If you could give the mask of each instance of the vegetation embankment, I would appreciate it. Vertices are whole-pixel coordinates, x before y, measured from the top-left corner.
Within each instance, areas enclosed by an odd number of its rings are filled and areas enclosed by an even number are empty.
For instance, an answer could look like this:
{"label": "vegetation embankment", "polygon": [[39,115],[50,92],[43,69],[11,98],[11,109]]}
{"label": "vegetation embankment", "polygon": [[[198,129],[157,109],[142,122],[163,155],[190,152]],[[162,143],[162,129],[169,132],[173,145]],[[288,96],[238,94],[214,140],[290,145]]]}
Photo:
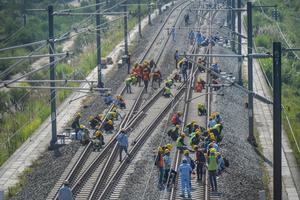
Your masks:
{"label": "vegetation embankment", "polygon": [[[9,89],[8,91],[4,90],[0,91],[0,167],[13,153],[41,124],[50,114],[49,90]],[[56,65],[56,79],[84,79],[87,75],[96,65],[96,54],[95,39],[96,35],[93,33],[79,35],[75,40],[74,47],[75,57],[69,58],[70,62],[61,63]],[[102,57],[107,56],[111,51],[123,38],[123,22],[122,19],[112,24],[109,24],[108,29],[104,29],[102,35]],[[47,19],[47,15],[42,16],[35,14],[32,20],[27,18],[27,24],[32,23],[34,28],[29,28],[38,33],[35,37],[27,40],[20,36],[23,39],[11,40],[8,45],[4,45],[5,38],[2,40],[0,48],[5,46],[32,42],[47,38]],[[74,23],[78,22],[84,18],[81,17],[77,18],[77,17],[55,17],[55,31],[55,35],[69,31]],[[4,77],[6,79],[16,74],[23,73],[30,70],[30,62],[25,62]],[[136,6],[132,5],[128,9],[131,13],[128,24],[129,30],[132,30],[136,23]],[[10,56],[23,55],[32,51],[34,49],[24,48],[19,50],[1,53],[0,56]],[[34,80],[49,79],[49,72],[47,70],[36,73],[28,78]],[[57,93],[57,105],[61,104],[63,100],[72,92],[68,90],[59,90]],[[19,8],[11,5],[5,5],[6,7],[1,7],[0,18],[4,20],[5,15],[8,15],[7,10],[19,9],[23,6],[18,4]],[[36,0],[32,0],[27,6],[31,8],[36,7],[45,7],[49,1],[38,1],[41,3],[36,5]],[[11,33],[9,28],[5,26],[0,31],[0,35],[4,37],[5,33]],[[0,63],[0,66],[4,66],[0,71],[1,73],[14,62]],[[147,7],[142,6],[143,17],[147,12]],[[91,20],[88,24],[91,27],[95,25],[95,21]],[[53,1],[51,2],[58,7],[56,10],[63,8]],[[114,5],[117,0],[109,2],[110,5]],[[56,49],[59,52],[62,46],[57,46]],[[32,84],[23,84],[26,85],[40,85],[36,83]],[[80,6],[87,5],[83,1]],[[77,85],[68,83],[68,86],[72,86]],[[100,21],[105,22],[105,17]],[[25,26],[24,31],[29,31]],[[12,30],[18,30],[15,26]],[[92,10],[95,8],[88,8]],[[47,48],[43,50],[46,52]]]}
{"label": "vegetation embankment", "polygon": [[[293,47],[300,47],[300,28],[299,24],[300,18],[300,2],[296,0],[283,1],[279,0],[257,0],[254,4],[269,5],[277,5],[279,16],[276,22],[272,16],[273,8],[265,8],[261,9],[256,7],[254,10],[253,20],[254,28],[254,40],[257,52],[272,52],[272,42],[278,41],[282,42],[282,46],[289,49],[287,42]],[[300,145],[300,76],[300,52],[283,52],[282,61],[282,102],[285,108],[285,110],[290,121],[296,140]],[[300,156],[296,146],[295,141],[284,114],[283,112],[283,120],[284,128],[288,135],[290,142],[298,163],[300,164]],[[270,83],[272,84],[273,75],[272,72],[272,59],[261,59],[260,61]]]}

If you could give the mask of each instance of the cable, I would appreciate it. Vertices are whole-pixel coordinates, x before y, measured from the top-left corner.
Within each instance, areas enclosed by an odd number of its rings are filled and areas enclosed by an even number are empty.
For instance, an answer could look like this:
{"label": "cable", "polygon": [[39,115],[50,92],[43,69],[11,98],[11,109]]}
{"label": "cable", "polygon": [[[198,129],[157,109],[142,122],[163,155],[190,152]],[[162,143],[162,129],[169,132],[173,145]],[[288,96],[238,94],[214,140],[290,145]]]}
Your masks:
{"label": "cable", "polygon": [[47,42],[46,40],[40,40],[42,41],[33,42],[21,45],[18,45],[4,48],[0,49],[0,53],[2,51],[12,50],[14,49],[21,48],[31,46],[38,44],[48,43]]}
{"label": "cable", "polygon": [[9,40],[13,39],[16,35],[20,33],[25,27],[23,26],[20,28],[11,35],[5,39],[5,40],[1,42],[3,45],[7,45],[9,42]]}
{"label": "cable", "polygon": [[10,81],[5,84],[0,86],[0,88],[6,87],[7,86],[13,83],[26,77],[34,73],[44,69],[50,65],[57,63],[66,58],[68,56],[64,56],[64,57],[58,59],[52,62],[45,65],[40,68],[36,69],[21,76],[15,79]]}
{"label": "cable", "polygon": [[100,3],[96,4],[98,3],[93,4],[80,7],[69,9],[61,10],[57,11],[57,13],[70,12],[76,10],[87,8],[96,6],[97,5],[101,5],[106,3],[104,2]]}

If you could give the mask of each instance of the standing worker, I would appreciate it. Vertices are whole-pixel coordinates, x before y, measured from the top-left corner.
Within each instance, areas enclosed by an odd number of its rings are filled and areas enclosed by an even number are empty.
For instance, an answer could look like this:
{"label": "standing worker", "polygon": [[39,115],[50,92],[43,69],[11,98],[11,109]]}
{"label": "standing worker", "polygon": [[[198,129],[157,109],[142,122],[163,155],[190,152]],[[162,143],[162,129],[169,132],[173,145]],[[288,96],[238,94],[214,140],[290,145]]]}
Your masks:
{"label": "standing worker", "polygon": [[69,186],[69,183],[66,179],[63,183],[63,185],[60,189],[59,191],[58,198],[60,200],[74,200],[74,198],[71,190]]}
{"label": "standing worker", "polygon": [[181,197],[185,198],[185,188],[188,194],[188,198],[191,198],[190,185],[190,175],[192,171],[192,169],[190,165],[186,159],[183,159],[181,165],[179,167],[180,176],[181,180]]}
{"label": "standing worker", "polygon": [[217,186],[216,175],[218,167],[217,159],[215,153],[216,155],[216,149],[212,148],[210,150],[210,154],[208,158],[208,166],[209,178],[212,190],[213,191],[217,191]]}
{"label": "standing worker", "polygon": [[78,111],[78,113],[76,113],[76,116],[71,126],[74,130],[75,132],[75,138],[77,141],[79,132],[81,130],[80,127],[80,121],[81,115]]}
{"label": "standing worker", "polygon": [[159,187],[161,188],[163,184],[164,170],[163,159],[164,155],[164,151],[162,147],[159,147],[158,150],[158,152],[156,157],[155,164],[157,167],[159,171]]}
{"label": "standing worker", "polygon": [[178,68],[177,64],[178,66],[179,58],[179,53],[177,48],[174,55],[175,65],[176,70]]}
{"label": "standing worker", "polygon": [[126,90],[127,93],[132,93],[131,88],[132,81],[132,77],[128,76],[130,77],[126,78],[125,82]]}
{"label": "standing worker", "polygon": [[175,42],[176,42],[175,38],[176,34],[175,30],[175,26],[174,25],[171,29],[170,33],[172,36],[172,41]]}
{"label": "standing worker", "polygon": [[122,155],[123,149],[124,151],[127,155],[129,158],[130,156],[128,152],[128,137],[126,133],[126,130],[124,129],[122,129],[120,133],[117,137],[117,139],[119,150],[119,160],[121,163],[122,159]]}
{"label": "standing worker", "polygon": [[143,78],[145,89],[146,94],[147,92],[147,90],[150,78],[150,73],[148,68],[145,68],[143,71]]}

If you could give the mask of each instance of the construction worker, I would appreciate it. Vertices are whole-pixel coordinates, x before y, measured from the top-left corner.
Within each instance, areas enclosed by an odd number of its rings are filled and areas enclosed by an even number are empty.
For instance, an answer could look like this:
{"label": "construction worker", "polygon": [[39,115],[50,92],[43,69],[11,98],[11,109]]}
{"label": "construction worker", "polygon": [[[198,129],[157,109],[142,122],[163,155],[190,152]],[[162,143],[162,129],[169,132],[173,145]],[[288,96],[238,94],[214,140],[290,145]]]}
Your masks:
{"label": "construction worker", "polygon": [[150,68],[151,69],[156,68],[157,65],[156,64],[154,60],[152,59],[151,59],[149,64]]}
{"label": "construction worker", "polygon": [[119,106],[120,109],[126,109],[126,104],[124,99],[123,96],[119,95],[117,96],[116,97],[116,105]]}
{"label": "construction worker", "polygon": [[210,68],[211,68],[211,70],[217,73],[220,73],[221,72],[220,67],[218,64],[218,62],[214,62],[216,63],[212,64]]}
{"label": "construction worker", "polygon": [[63,186],[59,189],[58,198],[60,200],[74,200],[73,194],[71,188],[69,186],[69,182],[70,181],[66,180],[63,182]]}
{"label": "construction worker", "polygon": [[209,117],[208,128],[211,128],[215,126],[216,124],[216,123],[215,119],[211,116]]}
{"label": "construction worker", "polygon": [[188,69],[188,61],[185,57],[181,60],[180,60],[178,64],[181,70],[181,72],[183,79],[184,82],[187,81],[188,75],[187,76],[188,72],[187,73]]}
{"label": "construction worker", "polygon": [[217,186],[216,175],[218,167],[216,155],[215,156],[216,150],[213,148],[210,149],[210,154],[208,158],[208,168],[209,178],[212,190],[213,191],[217,191]]}
{"label": "construction worker", "polygon": [[195,87],[195,92],[200,93],[201,93],[203,89],[203,84],[202,86],[201,82],[197,81]]}
{"label": "construction worker", "polygon": [[171,166],[172,162],[170,156],[170,151],[169,149],[165,149],[163,160],[164,166],[164,175],[165,181],[164,181],[167,185],[168,186],[175,183],[176,177],[177,172],[175,170],[171,169]]}
{"label": "construction worker", "polygon": [[103,120],[103,115],[102,114],[98,114],[95,118],[98,122],[98,124],[101,124]]}
{"label": "construction worker", "polygon": [[168,136],[170,136],[174,142],[175,141],[176,141],[179,136],[180,126],[181,125],[176,125],[175,127],[171,129],[167,132]]}
{"label": "construction worker", "polygon": [[188,38],[190,45],[193,45],[193,43],[195,39],[195,35],[193,30],[191,30],[188,34]]}
{"label": "construction worker", "polygon": [[148,85],[150,78],[150,70],[148,68],[144,68],[143,73],[143,78],[145,89],[146,94],[147,92]]}
{"label": "construction worker", "polygon": [[100,124],[99,123],[96,117],[93,116],[89,116],[89,124],[92,129],[95,129],[96,126]]}
{"label": "construction worker", "polygon": [[185,190],[187,191],[188,197],[189,198],[191,198],[190,185],[191,178],[190,175],[192,171],[192,169],[190,165],[186,159],[183,159],[181,165],[180,163],[179,169],[181,181],[181,197],[185,198]]}
{"label": "construction worker", "polygon": [[164,158],[163,160],[164,154],[164,149],[161,147],[159,147],[158,150],[158,152],[156,157],[155,164],[158,168],[159,172],[159,187],[161,188],[163,184],[164,170]]}
{"label": "construction worker", "polygon": [[76,113],[76,116],[73,122],[72,123],[71,127],[74,129],[75,133],[75,139],[77,140],[79,136],[80,128],[80,121],[81,115],[78,111],[78,113]]}
{"label": "construction worker", "polygon": [[225,162],[220,152],[216,152],[217,162],[218,164],[217,175],[218,177],[225,168]]}
{"label": "construction worker", "polygon": [[112,120],[107,120],[103,122],[103,128],[106,132],[111,134],[114,129],[113,122]]}
{"label": "construction worker", "polygon": [[119,149],[119,160],[121,163],[122,159],[122,152],[124,151],[128,157],[129,159],[130,157],[130,156],[128,152],[128,140],[127,131],[125,129],[121,129],[121,130],[118,136],[117,137],[117,141]]}
{"label": "construction worker", "polygon": [[125,79],[126,92],[128,93],[132,93],[131,86],[131,85],[133,81],[132,77],[130,76]]}
{"label": "construction worker", "polygon": [[195,129],[196,125],[197,125],[195,120],[193,120],[193,121],[185,126],[184,130],[185,134],[186,132],[189,136],[193,131],[194,133]]}
{"label": "construction worker", "polygon": [[95,150],[99,150],[101,149],[104,144],[105,146],[104,137],[101,131],[99,130],[98,129],[95,133],[95,136],[92,141],[93,145],[94,152]]}
{"label": "construction worker", "polygon": [[200,47],[205,39],[205,38],[201,33],[199,30],[196,35],[196,39],[198,47]]}
{"label": "construction worker", "polygon": [[182,151],[187,149],[187,145],[184,143],[185,134],[183,133],[182,132],[178,138],[177,137],[176,143],[177,149]]}
{"label": "construction worker", "polygon": [[172,87],[174,82],[173,79],[167,79],[165,83],[166,87],[172,88],[170,87]]}
{"label": "construction worker", "polygon": [[156,69],[153,74],[152,77],[152,85],[151,83],[153,89],[154,82],[157,82],[160,88],[162,79],[161,77],[161,73],[159,69]]}
{"label": "construction worker", "polygon": [[176,70],[178,67],[179,57],[179,53],[177,48],[174,54],[175,66]]}
{"label": "construction worker", "polygon": [[199,57],[197,65],[199,72],[201,73],[205,72],[205,68],[204,67],[206,64],[205,59],[203,59],[200,57]]}
{"label": "construction worker", "polygon": [[204,104],[200,103],[198,103],[197,107],[198,111],[198,115],[201,116],[205,116],[207,113],[206,109]]}
{"label": "construction worker", "polygon": [[221,118],[220,113],[217,112],[215,116],[215,120],[218,124],[222,123],[222,116]]}
{"label": "construction worker", "polygon": [[172,96],[173,96],[173,95],[170,88],[168,87],[164,87],[163,94],[164,97],[169,98]]}
{"label": "construction worker", "polygon": [[176,36],[176,31],[175,26],[172,26],[171,31],[170,29],[170,33],[172,36],[172,41],[175,42],[176,42],[175,38]]}
{"label": "construction worker", "polygon": [[110,93],[107,93],[104,98],[104,103],[109,106],[111,104],[115,101],[114,100]]}
{"label": "construction worker", "polygon": [[195,148],[196,155],[195,153],[196,168],[197,178],[198,181],[202,181],[203,173],[203,168],[206,162],[206,160],[203,149],[202,149],[197,146]]}
{"label": "construction worker", "polygon": [[89,131],[84,125],[80,125],[81,131],[82,129],[80,140],[81,138],[81,144],[85,145],[89,143],[90,136],[89,135]]}
{"label": "construction worker", "polygon": [[178,124],[179,126],[182,122],[182,121],[180,117],[182,116],[182,113],[181,112],[178,112],[174,113],[171,119],[171,121],[173,125],[177,125]]}
{"label": "construction worker", "polygon": [[172,148],[173,148],[172,144],[169,143],[165,145],[165,149],[168,149],[171,153]]}
{"label": "construction worker", "polygon": [[200,143],[200,136],[201,132],[199,128],[196,132],[195,130],[195,134],[190,137],[190,141],[189,142],[193,150],[195,147],[196,146]]}

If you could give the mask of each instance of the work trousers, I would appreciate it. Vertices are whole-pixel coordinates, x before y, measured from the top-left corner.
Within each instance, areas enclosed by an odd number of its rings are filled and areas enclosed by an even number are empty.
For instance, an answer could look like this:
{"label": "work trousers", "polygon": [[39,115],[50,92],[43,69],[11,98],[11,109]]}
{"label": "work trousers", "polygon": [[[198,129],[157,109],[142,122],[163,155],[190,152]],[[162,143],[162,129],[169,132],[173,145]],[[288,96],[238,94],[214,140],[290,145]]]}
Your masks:
{"label": "work trousers", "polygon": [[209,171],[209,178],[212,190],[215,191],[217,191],[217,186],[216,175],[216,171]]}
{"label": "work trousers", "polygon": [[190,187],[190,176],[186,177],[181,176],[181,194],[184,195],[185,193],[185,189],[187,192],[188,196],[191,196]]}
{"label": "work trousers", "polygon": [[121,163],[122,159],[122,154],[123,150],[129,157],[128,148],[127,146],[123,146],[119,145],[119,160]]}

